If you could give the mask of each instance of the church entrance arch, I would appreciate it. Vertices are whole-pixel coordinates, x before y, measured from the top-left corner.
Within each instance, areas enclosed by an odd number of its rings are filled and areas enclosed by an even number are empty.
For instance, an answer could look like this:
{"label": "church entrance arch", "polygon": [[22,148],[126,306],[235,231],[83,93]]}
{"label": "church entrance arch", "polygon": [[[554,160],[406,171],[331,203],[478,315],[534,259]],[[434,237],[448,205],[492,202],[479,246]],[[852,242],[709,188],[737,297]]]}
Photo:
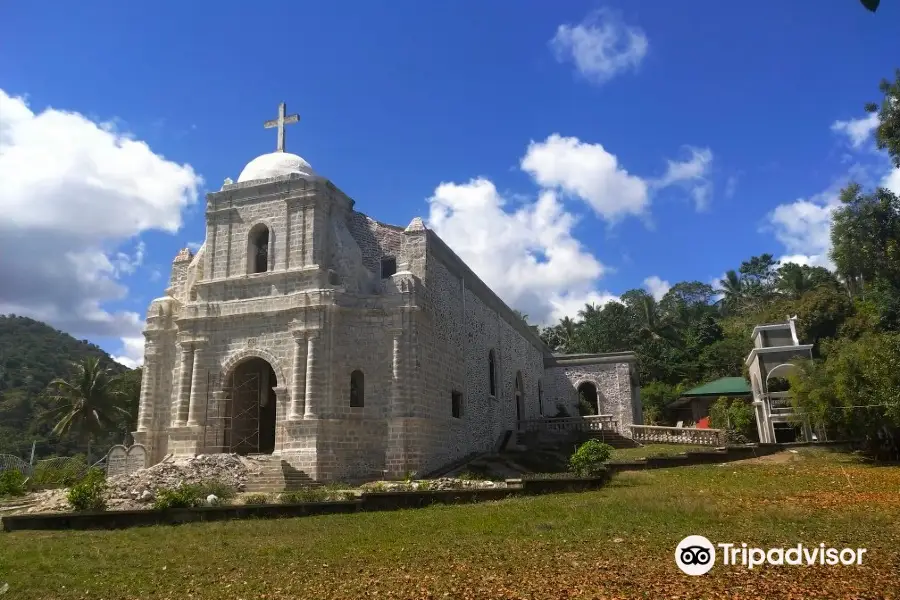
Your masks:
{"label": "church entrance arch", "polygon": [[223,388],[225,405],[224,416],[224,443],[226,451],[244,455],[249,454],[271,454],[275,448],[276,410],[276,395],[274,389],[278,384],[276,374],[272,365],[264,359],[256,356],[249,356],[238,362],[226,374]]}

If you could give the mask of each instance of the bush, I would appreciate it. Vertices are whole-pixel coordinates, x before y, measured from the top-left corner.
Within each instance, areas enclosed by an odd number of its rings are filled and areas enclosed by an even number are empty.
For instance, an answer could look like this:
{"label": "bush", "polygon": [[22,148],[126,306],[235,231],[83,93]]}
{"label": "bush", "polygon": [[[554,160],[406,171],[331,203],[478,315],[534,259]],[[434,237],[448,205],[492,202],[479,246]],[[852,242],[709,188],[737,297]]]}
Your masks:
{"label": "bush", "polygon": [[269,498],[267,494],[258,493],[260,494],[252,494],[245,496],[244,501],[244,505],[263,505],[269,503]]}
{"label": "bush", "polygon": [[199,500],[204,501],[211,494],[216,496],[221,504],[227,504],[235,497],[236,491],[233,487],[223,482],[215,480],[211,480],[197,485],[197,493]]}
{"label": "bush", "polygon": [[154,502],[154,508],[158,510],[163,510],[173,508],[187,508],[200,506],[207,496],[201,496],[202,490],[200,485],[183,483],[174,488],[161,488],[156,491],[156,496]]}
{"label": "bush", "polygon": [[294,491],[282,493],[279,497],[279,502],[283,504],[294,504],[312,502],[322,502],[327,500],[329,495],[328,490],[316,487],[310,487]]}
{"label": "bush", "polygon": [[579,476],[586,477],[598,475],[605,470],[605,462],[609,460],[613,450],[611,446],[596,440],[589,440],[579,446],[569,459],[569,470]]}
{"label": "bush", "polygon": [[751,437],[756,430],[756,422],[753,408],[745,401],[741,399],[730,399],[726,397],[720,397],[709,409],[711,427],[735,432],[745,437]]}
{"label": "bush", "polygon": [[8,469],[0,472],[0,497],[7,496],[19,496],[24,494],[26,490],[26,476],[16,469]]}
{"label": "bush", "polygon": [[73,485],[67,493],[67,500],[71,506],[75,511],[102,511],[106,509],[106,504],[105,493],[107,488],[105,478],[105,473],[102,469],[96,468],[91,468],[82,479]]}
{"label": "bush", "polygon": [[592,416],[596,414],[594,406],[587,400],[581,395],[578,402],[578,411],[580,416]]}

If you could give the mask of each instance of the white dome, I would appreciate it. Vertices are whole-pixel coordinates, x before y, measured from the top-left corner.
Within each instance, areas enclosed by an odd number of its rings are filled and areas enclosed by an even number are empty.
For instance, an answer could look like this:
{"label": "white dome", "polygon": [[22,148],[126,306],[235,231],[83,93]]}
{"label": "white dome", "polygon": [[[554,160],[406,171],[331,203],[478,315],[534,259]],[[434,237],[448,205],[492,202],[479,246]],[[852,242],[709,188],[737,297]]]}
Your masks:
{"label": "white dome", "polygon": [[292,174],[297,174],[309,177],[316,176],[310,164],[298,155],[282,152],[275,152],[259,156],[246,165],[238,178],[237,183],[266,179]]}

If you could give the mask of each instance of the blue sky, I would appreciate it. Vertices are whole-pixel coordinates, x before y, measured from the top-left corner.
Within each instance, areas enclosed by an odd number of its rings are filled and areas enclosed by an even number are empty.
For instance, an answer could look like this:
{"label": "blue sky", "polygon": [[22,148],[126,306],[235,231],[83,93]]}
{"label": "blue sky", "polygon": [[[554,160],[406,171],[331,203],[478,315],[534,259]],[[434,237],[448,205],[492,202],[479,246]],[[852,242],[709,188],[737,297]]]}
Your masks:
{"label": "blue sky", "polygon": [[[711,281],[753,254],[801,255],[811,262],[827,265],[827,226],[835,192],[848,177],[900,186],[900,178],[872,148],[863,103],[878,99],[877,81],[892,74],[900,54],[900,6],[889,1],[873,16],[855,0],[775,2],[652,1],[630,2],[303,2],[156,2],[153,6],[100,0],[86,3],[5,3],[0,13],[0,169],[0,270],[9,286],[0,285],[0,311],[32,315],[99,344],[125,361],[139,359],[140,324],[148,302],[163,293],[171,260],[181,247],[203,240],[203,196],[275,144],[275,133],[262,127],[283,100],[302,120],[288,129],[288,147],[357,201],[357,209],[385,222],[404,224],[421,215],[509,302],[546,321],[635,287],[693,280]],[[23,269],[19,255],[44,255],[34,270]]]}

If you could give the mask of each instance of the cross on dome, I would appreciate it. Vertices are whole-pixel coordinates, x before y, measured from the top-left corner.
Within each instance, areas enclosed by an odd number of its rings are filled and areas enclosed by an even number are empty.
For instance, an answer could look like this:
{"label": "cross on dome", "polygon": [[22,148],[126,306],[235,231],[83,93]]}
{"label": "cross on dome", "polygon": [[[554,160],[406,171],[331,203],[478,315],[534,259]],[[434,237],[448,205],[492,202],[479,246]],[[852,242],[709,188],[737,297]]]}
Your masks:
{"label": "cross on dome", "polygon": [[282,102],[279,105],[279,115],[277,119],[266,121],[263,128],[277,128],[278,132],[276,152],[285,152],[285,125],[299,122],[299,115],[297,114],[286,116],[286,103]]}

